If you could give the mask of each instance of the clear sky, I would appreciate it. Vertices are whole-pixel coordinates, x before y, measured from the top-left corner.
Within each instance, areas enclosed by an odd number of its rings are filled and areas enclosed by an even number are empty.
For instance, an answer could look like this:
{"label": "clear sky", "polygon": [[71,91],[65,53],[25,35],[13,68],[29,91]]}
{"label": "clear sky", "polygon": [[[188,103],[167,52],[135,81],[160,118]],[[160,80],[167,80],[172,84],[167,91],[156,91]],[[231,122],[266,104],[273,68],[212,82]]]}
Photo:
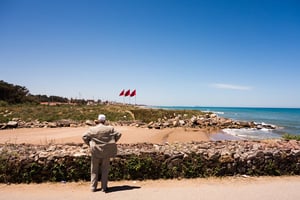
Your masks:
{"label": "clear sky", "polygon": [[[137,89],[136,103],[151,105],[206,106],[248,106],[271,107],[300,107],[300,1],[296,0],[153,0],[0,0],[0,79],[13,84],[24,86],[33,94],[55,95],[71,98],[97,99],[123,102],[123,97],[118,96],[122,89]],[[129,103],[129,97],[124,100]]]}

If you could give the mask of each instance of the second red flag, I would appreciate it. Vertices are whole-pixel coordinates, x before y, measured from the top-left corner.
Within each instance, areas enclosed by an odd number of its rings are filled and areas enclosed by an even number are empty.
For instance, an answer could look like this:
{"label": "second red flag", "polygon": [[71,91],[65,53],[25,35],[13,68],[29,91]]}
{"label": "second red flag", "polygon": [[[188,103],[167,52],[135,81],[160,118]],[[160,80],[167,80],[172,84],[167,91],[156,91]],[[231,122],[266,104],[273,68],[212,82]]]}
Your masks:
{"label": "second red flag", "polygon": [[126,91],[125,96],[129,96],[130,94],[130,89]]}

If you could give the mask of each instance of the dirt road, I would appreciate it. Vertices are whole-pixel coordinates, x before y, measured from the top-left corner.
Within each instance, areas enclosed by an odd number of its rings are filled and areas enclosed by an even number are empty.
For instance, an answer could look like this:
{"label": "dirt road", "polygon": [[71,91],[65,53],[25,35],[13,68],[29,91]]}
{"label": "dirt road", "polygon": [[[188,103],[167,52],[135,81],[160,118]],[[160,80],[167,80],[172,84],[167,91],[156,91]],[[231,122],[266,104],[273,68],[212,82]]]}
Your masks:
{"label": "dirt road", "polygon": [[110,182],[109,185],[110,189],[108,193],[104,193],[100,191],[93,193],[89,191],[89,183],[85,182],[73,183],[55,183],[33,184],[6,185],[0,184],[0,200],[16,199],[25,200],[48,200],[57,199],[61,200],[100,199],[111,200],[115,199],[130,200],[161,200],[165,199],[170,200],[180,200],[184,199],[189,200],[220,200],[218,199],[228,200],[296,200],[300,199],[300,195],[299,191],[300,185],[300,176],[292,177],[263,177],[255,178],[251,177],[247,178],[237,177],[224,178],[220,179],[216,178],[203,179],[175,180],[138,181],[132,181]]}

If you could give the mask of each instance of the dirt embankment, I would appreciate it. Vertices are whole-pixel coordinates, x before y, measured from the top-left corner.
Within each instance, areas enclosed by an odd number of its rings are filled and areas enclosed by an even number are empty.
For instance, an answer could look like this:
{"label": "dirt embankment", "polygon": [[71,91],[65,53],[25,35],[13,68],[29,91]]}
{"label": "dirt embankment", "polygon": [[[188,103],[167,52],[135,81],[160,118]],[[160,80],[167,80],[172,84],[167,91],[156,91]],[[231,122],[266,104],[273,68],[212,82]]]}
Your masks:
{"label": "dirt embankment", "polygon": [[[150,143],[161,144],[167,142],[171,143],[176,142],[203,141],[207,141],[210,140],[210,134],[208,130],[202,129],[180,128],[168,128],[160,130],[156,129],[139,128],[135,127],[127,126],[118,126],[114,129],[122,133],[122,136],[119,143],[126,143],[130,144],[135,143]],[[0,143],[14,143],[18,144],[22,143],[35,144],[43,144],[56,143],[60,144],[67,143],[83,143],[81,138],[83,134],[90,127],[83,127],[73,128],[67,127],[69,128],[32,128],[14,129],[0,130]]]}

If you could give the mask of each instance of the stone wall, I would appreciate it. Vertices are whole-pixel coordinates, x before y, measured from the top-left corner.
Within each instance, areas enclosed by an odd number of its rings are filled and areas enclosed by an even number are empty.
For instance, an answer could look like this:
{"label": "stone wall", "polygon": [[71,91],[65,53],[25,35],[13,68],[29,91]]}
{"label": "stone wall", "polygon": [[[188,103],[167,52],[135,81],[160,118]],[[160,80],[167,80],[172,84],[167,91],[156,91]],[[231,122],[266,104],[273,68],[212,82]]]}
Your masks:
{"label": "stone wall", "polygon": [[[118,145],[118,156],[111,160],[110,180],[139,179],[176,178],[187,178],[217,176],[248,175],[252,176],[267,175],[300,175],[300,142],[292,140],[273,140],[269,141],[237,141],[199,142],[157,145],[159,144],[150,144]],[[0,182],[9,183],[34,182],[57,181],[68,181],[89,180],[90,166],[89,148],[85,145],[77,145],[73,144],[65,145],[52,145],[42,146],[30,145],[2,144],[0,147]]]}

